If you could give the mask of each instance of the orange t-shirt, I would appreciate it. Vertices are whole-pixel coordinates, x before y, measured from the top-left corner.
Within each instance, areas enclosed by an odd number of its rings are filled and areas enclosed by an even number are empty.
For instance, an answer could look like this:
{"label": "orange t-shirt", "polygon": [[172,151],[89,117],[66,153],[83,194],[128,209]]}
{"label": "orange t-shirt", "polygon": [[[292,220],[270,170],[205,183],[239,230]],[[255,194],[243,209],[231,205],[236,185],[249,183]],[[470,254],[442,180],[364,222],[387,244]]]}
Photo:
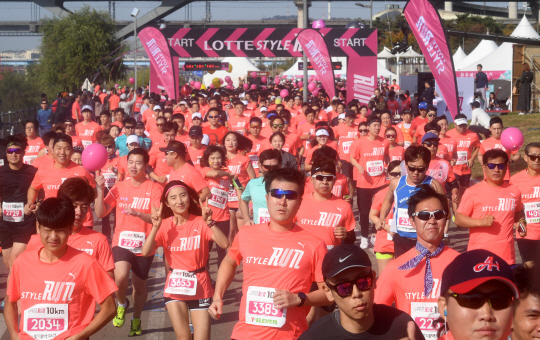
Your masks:
{"label": "orange t-shirt", "polygon": [[361,175],[355,166],[353,171],[354,178],[357,182],[357,188],[376,188],[380,187],[386,183],[386,175],[384,169],[384,156],[389,154],[388,143],[383,138],[379,137],[372,141],[368,137],[355,140],[351,146],[351,158],[354,158],[364,169],[364,173]]}
{"label": "orange t-shirt", "polygon": [[[68,250],[58,262],[46,263],[41,261],[39,255],[41,248],[25,252],[18,257],[13,266],[9,279],[7,294],[11,302],[20,301],[21,315],[18,335],[23,340],[30,340],[44,338],[62,340],[79,333],[93,320],[95,311],[95,302],[101,303],[118,289],[115,283],[97,261],[85,253],[68,246]],[[39,279],[36,279],[36,273],[39,273]]]}
{"label": "orange t-shirt", "polygon": [[449,162],[452,160],[452,157],[448,151],[447,145],[440,143],[437,150],[436,157],[442,159],[443,159]]}
{"label": "orange t-shirt", "polygon": [[128,173],[127,162],[127,155],[123,156],[121,156],[119,157],[118,166],[118,174],[121,175],[125,175],[124,180],[130,177]]}
{"label": "orange t-shirt", "polygon": [[208,203],[212,210],[213,214],[212,219],[219,222],[222,221],[227,221],[230,219],[229,206],[228,200],[230,183],[228,177],[219,178],[211,177],[206,177],[206,173],[212,169],[208,167],[201,168],[201,173],[207,184],[209,188],[211,193],[211,197],[209,198]]}
{"label": "orange t-shirt", "polygon": [[111,95],[111,96],[109,99],[109,110],[112,111],[118,108],[119,107],[120,97],[114,94],[115,95]]}
{"label": "orange t-shirt", "polygon": [[34,140],[27,139],[28,145],[25,151],[25,155],[23,158],[24,164],[32,164],[32,162],[36,159],[38,154],[40,150],[45,148],[44,142],[43,141],[40,137],[36,137]]}
{"label": "orange t-shirt", "polygon": [[209,136],[210,143],[209,145],[223,144],[223,139],[225,136],[229,131],[225,126],[221,126],[217,129],[213,129],[209,126],[203,128],[203,134],[205,134]]}
{"label": "orange t-shirt", "polygon": [[250,118],[243,116],[238,117],[237,115],[230,115],[228,121],[228,129],[234,132],[237,132],[243,135],[247,135],[247,133],[249,125]]}
{"label": "orange t-shirt", "polygon": [[511,265],[515,264],[515,256],[513,232],[514,217],[515,213],[523,210],[523,206],[521,198],[521,192],[516,186],[505,183],[499,187],[490,186],[486,181],[483,181],[467,189],[464,193],[457,212],[476,219],[481,219],[487,215],[491,215],[495,217],[493,224],[489,227],[477,227],[469,229],[470,236],[467,250],[484,249],[491,251],[504,259],[507,263]]}
{"label": "orange t-shirt", "polygon": [[358,126],[354,124],[351,127],[346,124],[339,124],[334,130],[335,137],[339,142],[339,146],[338,151],[340,159],[345,161],[350,162],[350,148],[352,144],[355,140],[359,138]]}
{"label": "orange t-shirt", "polygon": [[199,192],[205,188],[208,188],[204,179],[199,171],[194,167],[186,162],[180,169],[176,170],[173,169],[170,173],[169,178],[169,182],[175,180],[179,180],[183,182],[190,187],[196,191]]}
{"label": "orange t-shirt", "polygon": [[[93,188],[95,188],[95,181],[93,176],[84,168],[73,162],[71,162],[66,168],[60,169],[54,167],[54,160],[48,164],[45,164],[38,168],[31,185],[35,190],[43,189],[45,194],[45,199],[57,196],[58,189],[65,179],[73,177],[85,177]],[[40,158],[48,157],[47,155]]]}
{"label": "orange t-shirt", "polygon": [[[116,157],[107,160],[107,162],[103,168],[101,169],[101,173],[105,178],[105,184],[107,188],[110,188],[116,183],[119,166],[120,157],[116,156]],[[127,170],[127,160],[126,162],[126,172]],[[108,168],[111,166],[112,170]]]}
{"label": "orange t-shirt", "polygon": [[412,120],[409,132],[412,138],[414,135],[414,134],[420,125],[425,124],[423,123],[427,122],[427,116],[424,118],[423,119],[420,115]]}
{"label": "orange t-shirt", "polygon": [[[297,134],[293,133],[288,133],[290,134],[285,135],[285,142],[282,148],[282,150],[290,153],[294,156],[297,156],[298,152],[298,149],[302,147],[302,142]],[[269,141],[267,145],[270,145]]]}
{"label": "orange t-shirt", "polygon": [[445,145],[448,151],[448,153],[451,160],[454,156],[455,151],[457,146],[457,143],[453,138],[449,137],[442,137],[440,136],[439,146],[440,145]]}
{"label": "orange t-shirt", "polygon": [[[171,269],[182,270],[192,272],[204,268],[208,262],[210,249],[209,243],[213,234],[211,230],[200,216],[190,215],[188,221],[182,225],[174,225],[174,216],[163,220],[160,228],[155,237],[156,247],[163,247],[164,255]],[[170,287],[172,291],[183,280],[176,278],[171,278],[172,271],[168,271],[163,295],[164,297],[182,301],[191,300],[204,299],[212,297],[214,293],[208,271],[196,273],[196,280],[195,295],[183,295],[183,294],[167,292]]]}
{"label": "orange t-shirt", "polygon": [[410,131],[412,124],[407,124],[410,126],[407,128],[405,123],[404,122],[400,122],[395,126],[396,130],[401,130],[403,136],[404,142],[404,147],[407,148],[412,143],[413,139],[411,135]]}
{"label": "orange t-shirt", "polygon": [[82,121],[83,119],[81,111],[81,107],[79,103],[75,101],[72,105],[72,118],[76,120],[79,119],[79,121]]}
{"label": "orange t-shirt", "polygon": [[84,147],[83,143],[80,137],[73,135],[74,136],[70,136],[72,140],[72,146],[75,147]]}
{"label": "orange t-shirt", "polygon": [[[245,188],[250,179],[247,170],[248,167],[251,162],[250,158],[246,156],[240,154],[236,154],[234,158],[228,160],[228,168],[229,172],[237,175],[239,180],[244,187]],[[237,194],[234,188],[230,188],[229,193],[228,202],[229,200],[229,208],[238,208],[239,206]]]}
{"label": "orange t-shirt", "polygon": [[[286,289],[294,294],[309,292],[312,282],[324,282],[321,270],[323,259],[327,251],[324,242],[298,226],[294,226],[292,230],[287,232],[277,232],[270,229],[269,223],[247,226],[241,228],[228,252],[228,256],[234,260],[239,266],[243,261],[243,277],[242,296],[239,311],[239,320],[234,327],[231,338],[238,339],[296,339],[308,328],[306,318],[310,306],[288,308],[284,325],[280,328],[263,326],[252,324],[261,313],[256,312],[261,310],[255,307],[255,292],[269,292],[265,287],[272,289]],[[260,300],[264,307],[270,309],[268,314],[281,315],[280,310],[273,310],[273,298],[269,296]]]}
{"label": "orange t-shirt", "polygon": [[[307,121],[297,126],[297,133],[299,137],[309,135],[313,137],[315,137],[315,124],[309,124]],[[308,139],[302,141],[303,145],[306,149],[308,148],[307,143]]]}
{"label": "orange t-shirt", "polygon": [[[510,184],[515,186],[521,191],[521,197],[524,207],[527,224],[527,235],[523,238],[533,240],[540,240],[540,176],[530,177],[526,169],[510,177]],[[516,238],[522,238],[517,231],[516,232]]]}
{"label": "orange t-shirt", "polygon": [[435,159],[430,161],[430,163],[426,175],[430,176],[440,182],[445,190],[446,192],[445,182],[452,182],[456,180],[456,178],[451,165],[444,159],[439,159]]}
{"label": "orange t-shirt", "polygon": [[146,179],[140,186],[136,187],[131,183],[131,179],[127,179],[114,185],[110,190],[104,201],[107,204],[116,207],[116,226],[113,237],[112,243],[112,247],[120,246],[131,251],[137,256],[141,256],[143,242],[151,231],[152,225],[135,216],[124,214],[124,208],[130,207],[140,213],[151,214],[152,205],[159,208],[162,191],[162,187],[158,184]]}
{"label": "orange t-shirt", "polygon": [[263,148],[268,140],[267,138],[260,136],[258,137],[260,138],[255,138],[251,135],[247,137],[253,142],[253,145],[251,151],[247,153],[247,155],[251,161],[252,166],[257,174],[258,174],[259,170],[258,159],[259,161],[259,154],[266,149],[263,149]]}
{"label": "orange t-shirt", "polygon": [[389,153],[390,161],[399,160],[399,161],[403,161],[404,159],[404,154],[405,150],[404,147],[400,146],[397,146],[393,148],[394,149],[389,148]]}
{"label": "orange t-shirt", "polygon": [[170,174],[173,169],[172,167],[167,165],[166,160],[166,155],[163,151],[158,153],[150,156],[150,160],[149,165],[153,167],[155,173],[159,176],[166,176]]}
{"label": "orange t-shirt", "polygon": [[[186,149],[190,147],[191,144],[188,134],[183,131],[182,130],[182,134],[178,134],[175,136],[175,140],[181,142],[185,144]],[[188,156],[188,154],[185,155]]]}
{"label": "orange t-shirt", "polygon": [[193,163],[193,166],[200,172],[202,168],[200,162],[201,159],[207,147],[204,145],[202,145],[201,149],[197,149],[192,146],[188,147],[187,149],[189,156]]}
{"label": "orange t-shirt", "polygon": [[[313,155],[315,151],[321,148],[319,144],[311,148],[311,144],[308,144],[306,150],[303,155],[304,155],[305,159],[305,164],[311,164],[313,160]],[[337,151],[338,147],[337,143],[334,141],[328,140],[327,144],[325,146],[331,147]]]}
{"label": "orange t-shirt", "polygon": [[[388,232],[384,229],[380,229],[382,230],[377,230],[375,243],[373,251],[381,253],[394,253],[394,245],[393,241],[388,239]],[[371,209],[380,211],[385,197],[390,187],[387,187],[378,191],[375,195],[372,202]],[[390,211],[385,220],[386,224],[390,224],[390,221],[393,217],[393,213],[394,212]]]}
{"label": "orange t-shirt", "polygon": [[44,154],[46,155],[39,157],[32,161],[32,166],[33,166],[39,169],[40,167],[53,164],[54,160],[55,159],[51,158],[48,154]]}
{"label": "orange t-shirt", "polygon": [[97,142],[97,133],[103,130],[102,129],[101,126],[95,122],[91,122],[87,124],[82,122],[75,125],[75,129],[77,136],[81,139],[82,143],[85,148],[91,144]]}
{"label": "orange t-shirt", "polygon": [[[519,148],[518,150],[510,151],[505,148],[500,140],[496,140],[493,136],[482,141],[479,152],[482,156],[484,155],[486,151],[493,149],[499,149],[505,151],[510,159],[512,155],[513,155],[519,152]],[[510,180],[510,172],[508,167],[504,180]],[[484,177],[485,179],[485,174]]]}
{"label": "orange t-shirt", "polygon": [[149,134],[148,138],[154,143],[158,141],[163,141],[163,134],[158,132],[157,128],[156,130],[152,130]]}
{"label": "orange t-shirt", "polygon": [[387,107],[391,114],[393,114],[397,113],[400,107],[399,102],[395,100],[388,100],[387,103]]}
{"label": "orange t-shirt", "polygon": [[[341,173],[337,173],[333,188],[332,189],[332,194],[339,199],[343,199],[344,196],[350,194],[349,189],[347,177]],[[310,177],[307,177],[305,182],[304,189],[304,198],[313,193],[314,189],[313,184]]]}
{"label": "orange t-shirt", "polygon": [[332,195],[331,198],[324,201],[318,201],[313,198],[313,193],[303,197],[301,206],[296,215],[296,221],[298,225],[315,236],[323,240],[329,249],[341,244],[341,240],[336,238],[334,234],[334,228],[339,227],[345,227],[347,231],[351,231],[355,229],[356,224],[350,204]]}
{"label": "orange t-shirt", "polygon": [[455,174],[460,175],[465,175],[471,173],[471,169],[467,166],[467,161],[472,155],[474,148],[480,147],[480,142],[478,138],[477,134],[467,129],[464,135],[458,133],[456,129],[453,129],[447,132],[447,136],[455,140],[456,144],[457,161],[453,168]]}
{"label": "orange t-shirt", "polygon": [[[396,131],[396,143],[404,143],[404,138],[402,130],[394,126],[394,127]],[[380,137],[385,138],[387,127],[381,125],[380,131],[379,134]]]}

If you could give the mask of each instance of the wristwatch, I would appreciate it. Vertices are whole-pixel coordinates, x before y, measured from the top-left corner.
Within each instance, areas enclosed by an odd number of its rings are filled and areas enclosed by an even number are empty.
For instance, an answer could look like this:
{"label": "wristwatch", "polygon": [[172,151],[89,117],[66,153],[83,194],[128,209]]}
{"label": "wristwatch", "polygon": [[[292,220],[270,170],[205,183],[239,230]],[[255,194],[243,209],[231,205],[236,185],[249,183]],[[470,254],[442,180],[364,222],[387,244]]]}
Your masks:
{"label": "wristwatch", "polygon": [[299,291],[298,296],[301,300],[300,304],[296,307],[302,307],[304,304],[307,298],[306,294],[302,292],[300,292]]}

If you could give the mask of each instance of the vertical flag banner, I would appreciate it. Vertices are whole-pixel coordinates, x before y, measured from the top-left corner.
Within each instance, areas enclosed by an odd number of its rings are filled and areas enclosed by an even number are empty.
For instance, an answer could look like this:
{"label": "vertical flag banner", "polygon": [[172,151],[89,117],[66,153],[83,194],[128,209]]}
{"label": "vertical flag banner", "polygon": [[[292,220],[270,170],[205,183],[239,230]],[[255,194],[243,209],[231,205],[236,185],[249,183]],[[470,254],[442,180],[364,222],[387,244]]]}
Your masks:
{"label": "vertical flag banner", "polygon": [[167,92],[168,97],[176,100],[175,79],[172,61],[168,43],[162,33],[158,29],[151,27],[147,27],[139,32],[138,36],[149,57],[152,66],[163,87]]}
{"label": "vertical flag banner", "polygon": [[[298,34],[297,39],[305,52],[316,73],[319,78],[321,83],[331,99],[335,97],[335,86],[334,73],[332,68],[332,64],[328,49],[322,35],[317,31],[313,29],[304,29]],[[305,91],[307,87],[307,83],[304,89]]]}
{"label": "vertical flag banner", "polygon": [[453,118],[459,113],[457,84],[452,57],[443,25],[438,12],[428,0],[410,0],[404,8],[403,13],[411,29],[415,36],[432,72],[443,97]]}

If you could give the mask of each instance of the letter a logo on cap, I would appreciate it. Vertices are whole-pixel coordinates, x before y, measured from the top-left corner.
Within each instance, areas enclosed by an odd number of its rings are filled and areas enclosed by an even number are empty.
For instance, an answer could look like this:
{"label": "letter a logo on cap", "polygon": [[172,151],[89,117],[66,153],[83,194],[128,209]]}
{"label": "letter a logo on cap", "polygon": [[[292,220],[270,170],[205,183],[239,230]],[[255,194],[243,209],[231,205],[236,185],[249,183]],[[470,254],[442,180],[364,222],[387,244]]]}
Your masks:
{"label": "letter a logo on cap", "polygon": [[474,271],[476,272],[480,272],[485,269],[487,268],[488,271],[492,271],[493,268],[496,268],[498,272],[500,269],[498,262],[494,262],[493,259],[493,257],[489,256],[491,257],[487,257],[485,261],[477,264],[477,265],[474,266]]}

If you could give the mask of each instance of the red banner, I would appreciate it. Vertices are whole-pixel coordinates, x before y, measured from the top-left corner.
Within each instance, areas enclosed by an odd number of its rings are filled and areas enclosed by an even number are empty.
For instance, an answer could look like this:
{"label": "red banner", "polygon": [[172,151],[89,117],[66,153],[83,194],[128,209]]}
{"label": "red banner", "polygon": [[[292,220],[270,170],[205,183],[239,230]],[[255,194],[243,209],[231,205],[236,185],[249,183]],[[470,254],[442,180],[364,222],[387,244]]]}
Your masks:
{"label": "red banner", "polygon": [[321,83],[331,99],[335,98],[335,82],[331,59],[325,42],[322,35],[318,31],[311,29],[304,29],[297,35],[297,40],[306,54],[316,73],[319,78]]}
{"label": "red banner", "polygon": [[152,66],[162,85],[171,99],[176,99],[175,80],[172,60],[167,42],[162,34],[158,29],[152,27],[148,27],[142,30],[141,30],[138,36],[149,57]]}
{"label": "red banner", "polygon": [[409,24],[430,67],[438,86],[452,116],[455,117],[459,112],[457,85],[452,56],[448,45],[448,41],[438,12],[428,0],[410,0],[406,5],[403,12]]}

